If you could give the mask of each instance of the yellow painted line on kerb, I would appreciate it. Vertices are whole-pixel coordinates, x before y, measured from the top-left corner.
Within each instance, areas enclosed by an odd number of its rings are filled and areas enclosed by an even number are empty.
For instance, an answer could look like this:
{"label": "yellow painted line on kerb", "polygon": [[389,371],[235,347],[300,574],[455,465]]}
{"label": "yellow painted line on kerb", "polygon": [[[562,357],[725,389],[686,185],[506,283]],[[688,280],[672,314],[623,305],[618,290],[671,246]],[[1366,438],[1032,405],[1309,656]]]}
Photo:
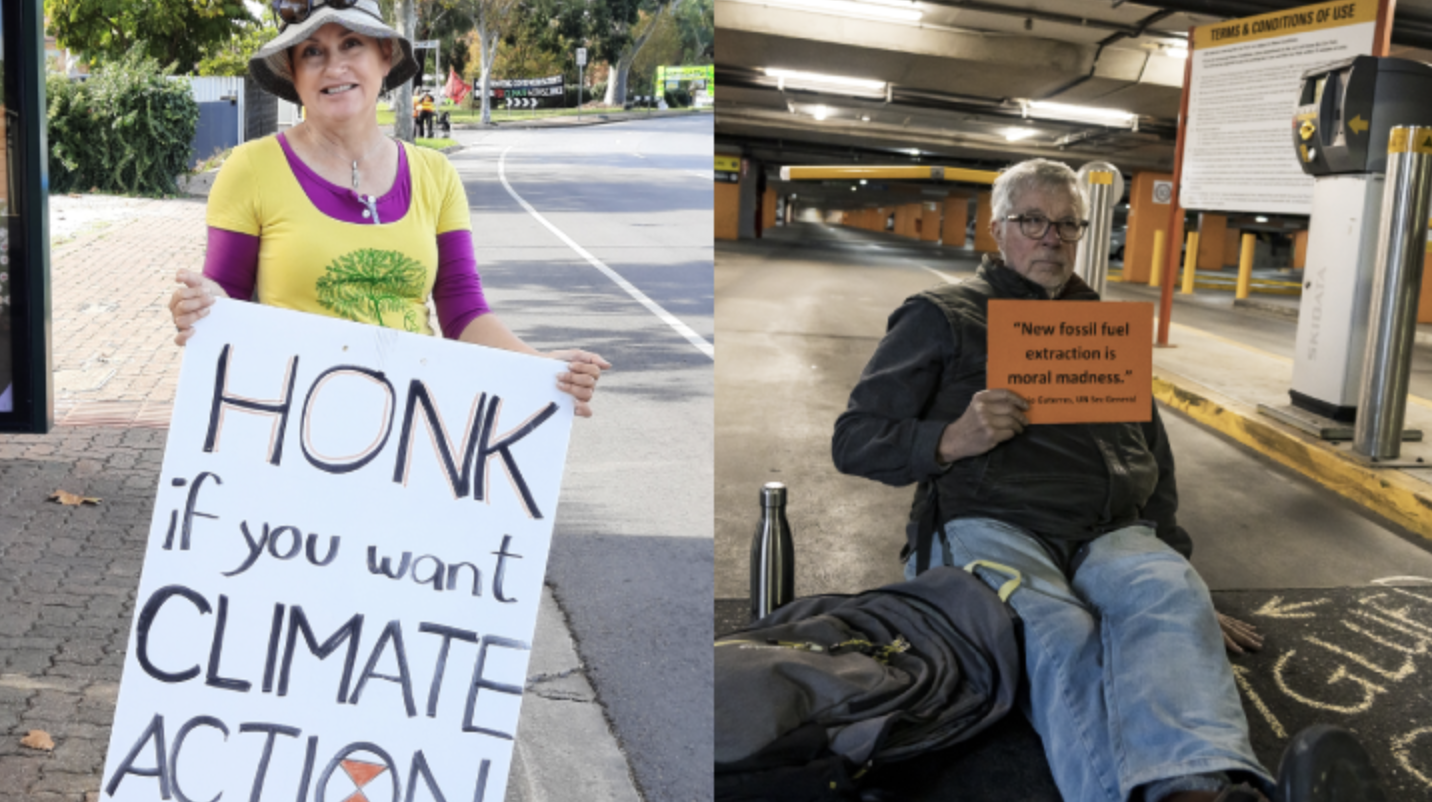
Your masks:
{"label": "yellow painted line on kerb", "polygon": [[1346,451],[1293,431],[1245,406],[1189,380],[1161,371],[1155,371],[1153,394],[1157,400],[1187,415],[1199,424],[1215,430],[1307,477],[1349,500],[1364,507],[1425,538],[1432,540],[1432,486],[1395,469],[1369,469],[1351,460]]}

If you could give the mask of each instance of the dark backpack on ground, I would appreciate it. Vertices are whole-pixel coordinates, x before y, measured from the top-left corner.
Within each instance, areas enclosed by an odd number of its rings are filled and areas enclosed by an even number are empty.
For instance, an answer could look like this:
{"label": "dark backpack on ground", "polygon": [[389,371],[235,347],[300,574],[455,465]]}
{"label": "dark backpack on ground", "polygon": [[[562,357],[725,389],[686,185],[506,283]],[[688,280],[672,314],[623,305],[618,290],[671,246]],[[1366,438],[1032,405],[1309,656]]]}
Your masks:
{"label": "dark backpack on ground", "polygon": [[911,580],[852,596],[830,595],[798,599],[745,629],[715,641],[715,788],[717,802],[861,800],[856,780],[872,765],[908,759],[967,740],[997,721],[1013,708],[1022,668],[1015,614],[1003,601],[1019,582],[1019,573],[983,562],[978,564],[1014,577],[998,594],[971,573],[957,568],[934,568]]}

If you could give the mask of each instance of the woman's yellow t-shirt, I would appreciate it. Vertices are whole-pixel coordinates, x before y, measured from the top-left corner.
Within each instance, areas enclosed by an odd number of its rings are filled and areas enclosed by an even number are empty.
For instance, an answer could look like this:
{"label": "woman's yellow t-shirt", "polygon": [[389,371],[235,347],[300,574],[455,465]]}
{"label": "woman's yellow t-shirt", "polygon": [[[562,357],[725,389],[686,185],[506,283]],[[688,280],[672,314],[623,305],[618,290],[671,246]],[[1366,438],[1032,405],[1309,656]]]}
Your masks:
{"label": "woman's yellow t-shirt", "polygon": [[216,178],[207,207],[207,225],[260,238],[257,279],[259,303],[432,335],[426,303],[436,279],[438,264],[437,235],[470,228],[469,208],[460,177],[445,156],[429,149],[411,147],[404,143],[411,184],[409,211],[399,220],[377,224],[360,224],[338,221],[321,212],[310,200],[294,174],[276,137],[272,136],[236,147]]}

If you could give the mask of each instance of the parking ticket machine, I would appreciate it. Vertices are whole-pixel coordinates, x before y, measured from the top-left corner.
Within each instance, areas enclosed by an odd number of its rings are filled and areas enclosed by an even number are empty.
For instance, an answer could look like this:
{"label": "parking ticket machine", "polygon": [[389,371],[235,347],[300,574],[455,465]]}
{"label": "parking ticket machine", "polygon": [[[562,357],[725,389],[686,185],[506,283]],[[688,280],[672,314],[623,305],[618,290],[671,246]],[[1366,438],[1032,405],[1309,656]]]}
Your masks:
{"label": "parking ticket machine", "polygon": [[1361,378],[1390,129],[1395,126],[1432,125],[1432,66],[1404,59],[1360,56],[1305,71],[1293,122],[1293,141],[1302,170],[1315,178],[1291,395],[1293,405],[1338,422],[1354,420]]}

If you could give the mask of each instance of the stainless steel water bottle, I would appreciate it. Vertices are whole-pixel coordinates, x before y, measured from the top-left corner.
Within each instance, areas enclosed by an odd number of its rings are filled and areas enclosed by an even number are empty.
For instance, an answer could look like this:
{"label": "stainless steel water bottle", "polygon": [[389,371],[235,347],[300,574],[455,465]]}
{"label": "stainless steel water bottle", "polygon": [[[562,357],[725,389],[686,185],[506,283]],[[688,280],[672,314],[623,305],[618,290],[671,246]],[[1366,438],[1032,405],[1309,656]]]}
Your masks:
{"label": "stainless steel water bottle", "polygon": [[762,509],[760,523],[753,539],[750,560],[751,579],[750,592],[753,618],[761,619],[794,598],[794,549],[791,531],[785,512],[788,491],[781,482],[770,482],[763,486],[761,493]]}

